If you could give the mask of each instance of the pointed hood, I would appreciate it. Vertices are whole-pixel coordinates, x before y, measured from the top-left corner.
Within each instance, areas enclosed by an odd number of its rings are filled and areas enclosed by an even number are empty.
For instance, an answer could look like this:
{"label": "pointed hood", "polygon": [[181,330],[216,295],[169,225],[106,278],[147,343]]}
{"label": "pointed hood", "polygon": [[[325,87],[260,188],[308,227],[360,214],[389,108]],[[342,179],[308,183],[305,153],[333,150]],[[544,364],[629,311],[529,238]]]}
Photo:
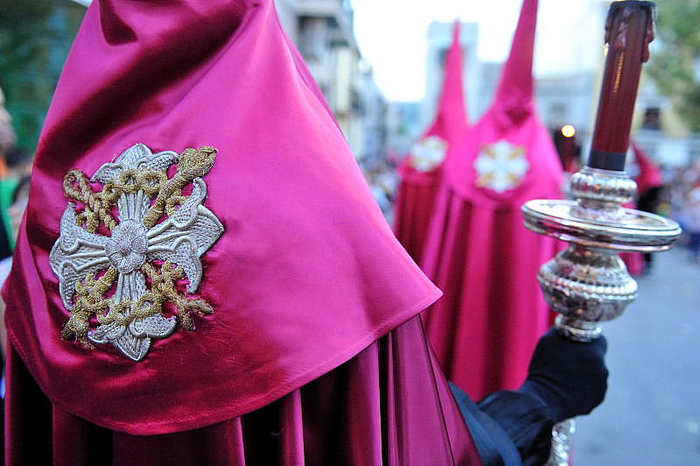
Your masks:
{"label": "pointed hood", "polygon": [[442,88],[438,103],[438,107],[435,120],[431,126],[426,132],[424,136],[436,135],[448,141],[452,140],[464,129],[467,124],[465,100],[463,92],[462,62],[462,48],[460,44],[460,32],[461,28],[459,20],[454,21],[452,36],[452,41],[446,55]]}
{"label": "pointed hood", "polygon": [[465,112],[462,77],[462,49],[460,43],[460,24],[458,20],[453,24],[452,43],[445,56],[443,84],[437,106],[435,119],[418,141],[416,141],[398,168],[401,178],[395,199],[394,231],[401,243],[416,261],[420,263],[424,243],[434,208],[434,201],[441,176],[441,168],[450,144],[453,144],[466,129],[467,122]]}
{"label": "pointed hood", "polygon": [[[467,122],[463,89],[462,70],[462,48],[460,44],[460,21],[455,19],[452,32],[452,41],[445,57],[442,89],[439,96],[435,118],[431,124],[411,149],[406,159],[408,172],[412,168],[419,172],[425,172],[433,170],[442,163],[450,143],[454,142],[466,128]],[[411,175],[404,170],[404,176]]]}
{"label": "pointed hood", "polygon": [[513,37],[510,52],[507,60],[503,67],[493,104],[494,108],[498,109],[499,124],[504,126],[511,125],[517,125],[533,112],[533,57],[536,31],[538,0],[524,0],[522,5],[519,19],[515,33]]}
{"label": "pointed hood", "polygon": [[44,392],[57,407],[99,425],[140,436],[192,429],[235,417],[264,406],[347,361],[379,337],[417,314],[440,295],[392,236],[315,82],[280,26],[272,0],[174,0],[157,4],[103,0],[91,4],[62,73],[41,137],[33,171],[30,198],[10,277],[4,288],[9,339]]}
{"label": "pointed hood", "polygon": [[475,126],[471,127],[451,146],[444,168],[447,177],[459,193],[478,202],[485,207],[500,208],[507,206],[517,208],[526,200],[545,197],[557,197],[562,175],[562,169],[550,135],[535,113],[533,101],[532,65],[537,16],[537,0],[523,0],[518,26],[514,35],[510,54],[504,66],[493,103]]}

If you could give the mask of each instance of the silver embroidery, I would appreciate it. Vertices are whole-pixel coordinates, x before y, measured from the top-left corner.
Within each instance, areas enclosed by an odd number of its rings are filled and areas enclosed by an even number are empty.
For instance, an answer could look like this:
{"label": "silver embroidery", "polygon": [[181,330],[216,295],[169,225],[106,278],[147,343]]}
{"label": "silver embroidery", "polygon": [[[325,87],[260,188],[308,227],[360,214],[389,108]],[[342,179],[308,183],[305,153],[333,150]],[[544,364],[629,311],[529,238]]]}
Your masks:
{"label": "silver embroidery", "polygon": [[[178,280],[187,279],[186,293],[195,293],[202,279],[201,256],[216,242],[223,232],[223,226],[216,216],[202,204],[208,191],[202,178],[213,165],[215,153],[214,148],[188,149],[180,156],[171,150],[154,154],[144,144],[136,144],[119,156],[114,163],[104,164],[89,181],[103,183],[102,192],[95,192],[82,173],[70,171],[64,183],[65,194],[84,205],[80,213],[75,203],[69,203],[62,216],[59,236],[50,253],[50,264],[59,281],[59,290],[62,301],[71,314],[62,334],[64,338],[78,340],[85,345],[110,343],[135,362],[142,360],[150,348],[152,338],[166,338],[175,330],[179,317],[183,328],[194,329],[191,313],[202,315],[214,312],[206,302],[178,291]],[[171,302],[178,315],[164,316],[165,302]],[[173,163],[179,163],[177,173],[169,179],[166,172]],[[186,196],[182,194],[182,188],[192,182],[192,193]],[[112,230],[110,237],[100,232],[100,225]]]}

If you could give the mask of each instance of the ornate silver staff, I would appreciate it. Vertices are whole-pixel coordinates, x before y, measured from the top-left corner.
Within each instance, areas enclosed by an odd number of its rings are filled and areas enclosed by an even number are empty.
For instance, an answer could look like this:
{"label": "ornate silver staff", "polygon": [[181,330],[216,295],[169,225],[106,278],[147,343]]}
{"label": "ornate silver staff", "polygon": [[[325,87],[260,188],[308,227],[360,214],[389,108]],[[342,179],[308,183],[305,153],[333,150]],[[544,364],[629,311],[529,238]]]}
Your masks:
{"label": "ornate silver staff", "polygon": [[[637,296],[637,283],[629,274],[618,253],[622,251],[639,252],[652,252],[668,250],[681,233],[680,227],[673,221],[652,214],[621,207],[635,197],[636,184],[624,171],[635,99],[642,65],[649,57],[648,43],[653,40],[655,6],[652,2],[624,1],[611,4],[606,23],[606,41],[608,49],[596,122],[590,155],[586,166],[573,176],[570,183],[570,191],[575,200],[535,200],[527,202],[522,208],[526,227],[535,232],[567,241],[569,246],[540,268],[538,279],[548,305],[557,312],[556,327],[561,334],[576,341],[590,342],[601,334],[600,322],[616,319]],[[570,419],[556,425],[553,431],[553,446],[548,465],[568,465],[571,437],[574,431],[574,420]]]}

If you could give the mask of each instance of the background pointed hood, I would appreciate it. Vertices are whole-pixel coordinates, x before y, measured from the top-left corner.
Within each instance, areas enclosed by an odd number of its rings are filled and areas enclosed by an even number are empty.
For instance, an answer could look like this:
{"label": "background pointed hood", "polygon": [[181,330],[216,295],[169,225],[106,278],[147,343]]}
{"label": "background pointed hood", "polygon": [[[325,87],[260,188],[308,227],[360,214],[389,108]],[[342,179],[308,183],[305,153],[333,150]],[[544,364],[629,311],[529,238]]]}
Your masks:
{"label": "background pointed hood", "polygon": [[434,120],[410,149],[399,169],[403,179],[417,184],[428,185],[434,183],[432,172],[439,168],[447,152],[449,145],[455,142],[465,131],[467,124],[465,101],[463,89],[462,68],[462,48],[460,42],[460,20],[454,20],[452,32],[452,42],[446,53],[443,70],[443,82],[437,104]]}
{"label": "background pointed hood", "polygon": [[631,141],[631,147],[634,154],[636,164],[638,165],[639,171],[638,175],[634,178],[637,184],[637,192],[641,195],[651,188],[657,188],[663,186],[663,179],[661,171],[659,167],[655,165],[653,161],[649,157],[634,141]]}
{"label": "background pointed hood", "polygon": [[[451,146],[443,168],[450,183],[459,194],[477,202],[484,207],[495,208],[519,208],[522,203],[530,199],[559,197],[562,174],[561,164],[548,131],[536,115],[533,100],[532,64],[537,15],[537,0],[523,0],[520,16],[508,59],[504,65],[494,101],[476,125],[472,126]],[[499,178],[508,182],[499,184],[491,181]]]}
{"label": "background pointed hood", "polygon": [[498,117],[503,118],[502,125],[513,124],[520,124],[533,110],[533,79],[532,72],[537,18],[538,0],[523,0],[520,14],[516,30],[512,40],[510,52],[501,74],[494,101],[492,105],[501,113]]}
{"label": "background pointed hood", "polygon": [[460,43],[460,23],[458,19],[453,24],[452,41],[445,57],[443,84],[437,104],[435,119],[418,141],[416,141],[398,169],[402,179],[397,189],[395,200],[394,230],[398,239],[415,260],[420,263],[423,245],[434,208],[434,201],[441,175],[441,167],[450,145],[456,141],[466,129],[467,125],[463,92],[462,71],[462,49]]}
{"label": "background pointed hood", "polygon": [[442,89],[439,98],[435,120],[424,136],[436,135],[448,141],[452,140],[462,132],[467,124],[465,100],[463,91],[462,62],[462,48],[460,42],[460,20],[455,20],[452,33],[452,42],[446,54]]}

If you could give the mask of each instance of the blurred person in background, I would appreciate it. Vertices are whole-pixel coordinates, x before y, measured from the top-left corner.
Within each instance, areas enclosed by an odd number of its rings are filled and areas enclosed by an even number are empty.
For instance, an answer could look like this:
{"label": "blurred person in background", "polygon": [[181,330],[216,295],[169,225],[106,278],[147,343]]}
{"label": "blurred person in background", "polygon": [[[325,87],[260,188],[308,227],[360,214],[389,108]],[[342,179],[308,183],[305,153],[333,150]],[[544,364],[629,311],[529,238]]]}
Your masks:
{"label": "blurred person in background", "polygon": [[13,230],[11,214],[9,212],[10,207],[16,197],[16,193],[22,180],[30,174],[33,157],[32,153],[18,146],[14,146],[7,150],[4,158],[5,170],[6,176],[0,180],[0,217],[6,233],[9,250],[5,257],[9,256],[14,248],[16,236],[16,231]]}
{"label": "blurred person in background", "polygon": [[9,219],[6,214],[12,194],[17,186],[17,181],[8,179],[7,156],[12,154],[17,140],[16,134],[12,126],[12,118],[5,106],[5,95],[0,87],[0,217],[2,220],[4,228],[0,228],[0,259],[3,259],[11,255],[13,242],[10,238],[10,230]]}
{"label": "blurred person in background", "polygon": [[[8,209],[8,216],[10,220],[12,239],[16,240],[24,213],[26,209],[29,197],[30,176],[26,175],[20,180],[12,194],[12,198],[11,203]],[[0,352],[4,359],[6,340],[6,334],[4,322],[4,317],[5,305],[1,298],[0,301]],[[0,260],[0,287],[1,289],[10,272],[12,264],[12,255]],[[4,388],[1,393],[4,395]]]}
{"label": "blurred person in background", "polygon": [[685,224],[685,228],[688,234],[689,241],[690,259],[696,262],[700,261],[700,184],[699,184],[689,192],[686,198],[686,202],[683,213],[683,217]]}
{"label": "blurred person in background", "polygon": [[5,160],[7,167],[7,174],[8,178],[14,178],[18,184],[22,179],[22,178],[30,174],[33,160],[33,154],[30,152],[18,146],[14,146],[7,151],[5,155]]}
{"label": "blurred person in background", "polygon": [[6,151],[10,149],[16,142],[16,135],[12,126],[12,117],[6,109],[5,106],[5,97],[1,87],[0,90],[0,155],[4,156]]}

